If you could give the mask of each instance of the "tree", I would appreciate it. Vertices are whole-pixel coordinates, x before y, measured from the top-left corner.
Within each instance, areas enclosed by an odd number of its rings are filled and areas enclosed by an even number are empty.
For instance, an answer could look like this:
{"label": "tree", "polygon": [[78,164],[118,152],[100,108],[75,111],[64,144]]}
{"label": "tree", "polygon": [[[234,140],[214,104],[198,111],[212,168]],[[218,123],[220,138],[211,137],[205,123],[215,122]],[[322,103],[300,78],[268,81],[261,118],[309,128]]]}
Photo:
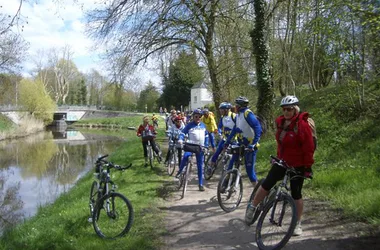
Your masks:
{"label": "tree", "polygon": [[[150,112],[154,112],[158,110],[156,103],[160,95],[156,88],[153,84],[152,82],[149,82],[145,88],[140,92],[140,95],[137,103],[137,107],[138,111],[143,112],[147,111]],[[146,106],[147,110],[144,110]]]}
{"label": "tree", "polygon": [[[250,35],[251,35],[253,47],[253,52],[256,58],[256,63],[257,85],[259,94],[257,104],[257,112],[260,117],[265,121],[272,121],[273,117],[273,104],[272,106],[274,95],[273,86],[270,79],[268,64],[268,50],[266,46],[265,33],[266,28],[265,23],[265,0],[254,0],[255,20],[255,26]],[[269,122],[265,122],[265,124],[269,124]]]}
{"label": "tree", "polygon": [[42,120],[45,124],[49,124],[53,119],[53,113],[56,109],[56,105],[55,103],[45,91],[42,82],[38,81],[39,80],[34,81],[26,79],[23,79],[20,83],[20,104],[28,111],[34,116],[38,119]]}
{"label": "tree", "polygon": [[195,52],[191,53],[187,53],[186,51],[182,51],[174,61],[172,61],[168,71],[168,75],[163,77],[163,92],[160,98],[159,102],[159,106],[176,106],[174,107],[186,106],[189,104],[190,100],[191,89],[193,85],[201,81],[204,79],[203,74],[202,68],[198,65],[196,56]]}

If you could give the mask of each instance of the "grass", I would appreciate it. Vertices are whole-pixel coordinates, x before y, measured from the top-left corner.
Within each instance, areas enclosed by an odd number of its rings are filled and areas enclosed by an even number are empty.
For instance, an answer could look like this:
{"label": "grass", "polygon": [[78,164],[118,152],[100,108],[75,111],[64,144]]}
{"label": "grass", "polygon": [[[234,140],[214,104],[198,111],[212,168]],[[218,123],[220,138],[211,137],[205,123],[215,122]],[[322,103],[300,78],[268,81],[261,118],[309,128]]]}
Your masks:
{"label": "grass", "polygon": [[[380,167],[379,163],[380,141],[380,115],[379,104],[380,88],[376,84],[370,88],[373,99],[368,99],[368,104],[357,111],[359,107],[345,102],[356,98],[344,87],[328,88],[301,98],[301,106],[303,110],[308,111],[316,122],[318,135],[318,147],[315,153],[314,176],[313,180],[306,182],[304,192],[307,196],[319,199],[330,200],[334,206],[341,208],[347,216],[380,225]],[[113,178],[119,187],[119,191],[124,194],[130,199],[135,210],[135,221],[131,231],[126,237],[112,241],[102,240],[96,236],[92,227],[87,221],[88,213],[87,201],[92,178],[92,172],[86,176],[68,193],[61,196],[54,204],[40,209],[38,214],[2,237],[0,243],[0,249],[138,249],[157,249],[163,244],[160,240],[160,236],[166,232],[162,225],[165,213],[159,209],[161,205],[160,192],[169,179],[161,174],[162,168],[154,172],[148,168],[142,168],[143,160],[140,140],[136,137],[131,139],[122,147],[111,155],[111,160],[119,164],[134,163],[133,168],[125,173],[114,173]],[[265,177],[270,167],[269,162],[269,154],[276,154],[276,144],[273,133],[268,133],[262,138],[257,160],[258,177]],[[136,127],[141,123],[142,116],[137,117],[119,118],[96,120],[97,123],[113,123]],[[164,133],[162,128],[164,123],[161,118],[160,123],[161,127],[158,140],[162,140]],[[121,134],[119,130],[115,130],[115,134]],[[87,120],[82,122],[96,122]]]}
{"label": "grass", "polygon": [[[91,184],[93,180],[93,173],[89,173],[83,178],[67,193],[59,197],[53,204],[40,208],[36,216],[27,220],[2,236],[0,243],[0,249],[117,249],[156,249],[162,244],[159,238],[166,231],[162,226],[165,213],[159,207],[163,205],[160,196],[160,191],[162,186],[170,180],[161,168],[152,169],[143,167],[143,158],[140,138],[133,137],[115,152],[111,153],[110,160],[118,164],[125,165],[133,163],[132,168],[124,172],[112,171],[112,178],[118,186],[117,191],[125,195],[131,202],[135,212],[135,220],[131,230],[126,237],[115,240],[107,240],[101,239],[96,235],[92,226],[87,220],[89,215],[88,200]],[[128,120],[136,125],[141,121],[141,117],[129,117]],[[158,138],[159,142],[163,138]]]}

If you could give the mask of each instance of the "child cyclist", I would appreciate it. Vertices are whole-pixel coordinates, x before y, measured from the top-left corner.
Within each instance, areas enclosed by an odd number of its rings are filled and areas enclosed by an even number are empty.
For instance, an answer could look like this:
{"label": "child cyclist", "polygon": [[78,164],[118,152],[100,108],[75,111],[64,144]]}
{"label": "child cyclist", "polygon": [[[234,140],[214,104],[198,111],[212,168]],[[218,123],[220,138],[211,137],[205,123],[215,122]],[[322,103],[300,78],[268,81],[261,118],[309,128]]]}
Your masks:
{"label": "child cyclist", "polygon": [[144,116],[143,120],[143,124],[140,125],[137,131],[137,136],[142,138],[142,142],[144,155],[145,161],[145,166],[147,166],[148,160],[147,149],[148,141],[149,141],[153,149],[159,156],[160,160],[162,159],[160,151],[156,145],[155,140],[155,136],[157,133],[154,127],[154,126],[149,124],[149,118],[148,116]]}

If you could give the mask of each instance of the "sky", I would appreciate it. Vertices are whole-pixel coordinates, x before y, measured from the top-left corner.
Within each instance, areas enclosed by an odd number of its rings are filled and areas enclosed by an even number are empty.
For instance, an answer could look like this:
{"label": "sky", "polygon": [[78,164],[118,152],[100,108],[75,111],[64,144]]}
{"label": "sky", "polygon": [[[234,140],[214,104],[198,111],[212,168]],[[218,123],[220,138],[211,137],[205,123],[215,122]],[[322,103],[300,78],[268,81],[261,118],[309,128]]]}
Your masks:
{"label": "sky", "polygon": [[[84,20],[84,11],[90,8],[94,8],[98,0],[60,0],[61,4],[59,6],[52,0],[29,0],[29,4],[24,2],[21,11],[24,20],[28,22],[24,27],[22,31],[20,27],[15,27],[15,31],[18,31],[29,44],[29,55],[24,65],[23,75],[27,75],[31,70],[35,66],[32,59],[37,55],[37,51],[42,49],[47,52],[50,48],[61,48],[68,44],[74,53],[73,60],[81,72],[86,73],[93,67],[103,74],[107,74],[103,70],[105,67],[101,65],[99,55],[102,51],[95,51],[93,47],[94,42],[84,34],[85,27]],[[19,6],[20,0],[0,0],[1,11],[12,16],[16,13]],[[160,81],[156,72],[142,68],[136,74],[141,77],[142,82],[145,83],[150,80],[156,84]]]}

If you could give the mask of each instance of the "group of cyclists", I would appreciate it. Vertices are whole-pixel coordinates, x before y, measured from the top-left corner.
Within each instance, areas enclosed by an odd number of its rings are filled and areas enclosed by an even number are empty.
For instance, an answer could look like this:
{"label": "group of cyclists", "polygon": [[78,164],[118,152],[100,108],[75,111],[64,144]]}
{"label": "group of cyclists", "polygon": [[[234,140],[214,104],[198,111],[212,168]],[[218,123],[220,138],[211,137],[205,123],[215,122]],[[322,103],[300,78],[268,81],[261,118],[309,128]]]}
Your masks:
{"label": "group of cyclists", "polygon": [[[231,144],[244,146],[244,162],[247,175],[253,186],[257,185],[258,179],[255,169],[256,156],[259,146],[259,141],[263,131],[259,120],[249,107],[249,101],[245,96],[240,96],[235,99],[234,106],[228,102],[223,102],[219,105],[220,119],[216,122],[214,114],[206,108],[193,110],[189,116],[184,113],[172,110],[166,119],[167,136],[177,144],[179,167],[176,177],[180,175],[191,155],[195,153],[197,164],[199,191],[205,191],[203,171],[212,171],[220,154]],[[314,161],[313,156],[311,128],[307,125],[308,114],[300,111],[298,98],[294,96],[287,96],[282,99],[280,106],[284,114],[276,119],[276,126],[277,156],[304,174],[311,172],[311,167]],[[259,203],[263,200],[275,183],[283,177],[284,171],[273,165],[263,183],[259,188],[255,197],[247,206],[245,218],[247,225],[252,225],[255,219],[255,212]],[[301,220],[303,207],[302,194],[303,178],[293,178],[290,183],[292,196],[296,203],[298,223],[293,235],[302,235]],[[155,127],[149,124],[149,118],[146,115],[136,134],[144,138],[144,134],[156,133]],[[202,150],[190,152],[182,149],[184,144],[198,145]],[[213,154],[211,160],[204,166],[205,153],[210,148]],[[233,155],[228,166],[228,170],[232,168],[237,155]],[[161,158],[161,153],[152,139],[151,144],[156,152]],[[144,157],[147,162],[146,143],[143,139]],[[167,155],[164,164],[168,163],[169,155]],[[297,132],[291,129],[297,126]],[[220,139],[216,146],[216,137]]]}

